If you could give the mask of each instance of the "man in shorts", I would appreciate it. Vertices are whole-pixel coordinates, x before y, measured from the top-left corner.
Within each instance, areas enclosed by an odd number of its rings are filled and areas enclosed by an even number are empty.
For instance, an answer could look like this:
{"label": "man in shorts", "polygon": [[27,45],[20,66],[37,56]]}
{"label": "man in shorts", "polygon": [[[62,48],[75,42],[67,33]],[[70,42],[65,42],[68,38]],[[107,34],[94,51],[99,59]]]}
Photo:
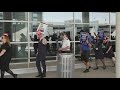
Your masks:
{"label": "man in shorts", "polygon": [[81,44],[80,55],[81,53],[81,59],[86,66],[86,70],[83,72],[85,73],[89,72],[89,70],[91,67],[89,62],[90,52],[91,45],[88,41],[87,39],[86,41],[85,41],[82,43]]}

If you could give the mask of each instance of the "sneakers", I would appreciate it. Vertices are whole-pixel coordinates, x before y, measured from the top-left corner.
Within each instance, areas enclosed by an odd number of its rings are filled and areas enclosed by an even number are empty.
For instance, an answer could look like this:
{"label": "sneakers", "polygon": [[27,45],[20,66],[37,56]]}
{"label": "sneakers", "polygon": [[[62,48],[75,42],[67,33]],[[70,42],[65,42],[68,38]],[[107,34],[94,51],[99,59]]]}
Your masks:
{"label": "sneakers", "polygon": [[46,74],[40,74],[35,77],[42,77],[40,78],[46,77]]}
{"label": "sneakers", "polygon": [[91,69],[91,66],[89,66],[89,69]]}
{"label": "sneakers", "polygon": [[45,75],[47,74],[42,74],[41,78],[42,76],[42,78],[47,76]]}
{"label": "sneakers", "polygon": [[82,72],[85,73],[89,72],[89,69],[86,69],[86,70]]}
{"label": "sneakers", "polygon": [[41,74],[38,75],[34,77],[41,77]]}
{"label": "sneakers", "polygon": [[103,66],[103,69],[106,69],[106,66]]}
{"label": "sneakers", "polygon": [[98,70],[100,68],[97,67],[92,70]]}
{"label": "sneakers", "polygon": [[114,65],[111,67],[115,67],[115,63]]}

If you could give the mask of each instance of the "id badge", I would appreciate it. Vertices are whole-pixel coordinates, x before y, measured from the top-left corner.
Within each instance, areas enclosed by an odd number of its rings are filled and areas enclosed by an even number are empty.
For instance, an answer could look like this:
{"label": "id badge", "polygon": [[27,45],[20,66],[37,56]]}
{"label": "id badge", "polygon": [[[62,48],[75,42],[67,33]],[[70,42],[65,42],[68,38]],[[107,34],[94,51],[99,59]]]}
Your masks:
{"label": "id badge", "polygon": [[98,48],[95,49],[98,50]]}

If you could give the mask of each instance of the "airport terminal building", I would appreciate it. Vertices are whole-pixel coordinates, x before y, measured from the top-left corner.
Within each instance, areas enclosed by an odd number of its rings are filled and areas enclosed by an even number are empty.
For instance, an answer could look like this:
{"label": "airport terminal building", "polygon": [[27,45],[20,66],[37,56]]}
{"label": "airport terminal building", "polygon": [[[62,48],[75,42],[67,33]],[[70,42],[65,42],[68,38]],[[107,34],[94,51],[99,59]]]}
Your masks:
{"label": "airport terminal building", "polygon": [[76,60],[78,60],[79,54],[79,48],[80,50],[79,43],[79,34],[81,30],[83,30],[89,32],[93,35],[94,32],[98,33],[98,30],[104,30],[107,37],[108,35],[113,43],[113,45],[115,45],[116,33],[115,28],[116,30],[115,24],[116,26],[116,13],[114,12],[0,12],[0,36],[2,36],[2,34],[6,32],[9,34],[12,46],[12,58],[11,65],[10,65],[12,69],[26,68],[35,67],[35,56],[34,51],[33,44],[38,42],[32,39],[36,33],[36,30],[39,24],[42,22],[45,30],[45,36],[48,40],[49,41],[47,53],[47,57],[46,58],[47,62],[54,62],[56,59],[56,50],[58,47],[56,43],[56,41],[60,40],[62,31],[63,32],[67,32],[70,36],[72,45],[72,53],[74,53],[76,57]]}

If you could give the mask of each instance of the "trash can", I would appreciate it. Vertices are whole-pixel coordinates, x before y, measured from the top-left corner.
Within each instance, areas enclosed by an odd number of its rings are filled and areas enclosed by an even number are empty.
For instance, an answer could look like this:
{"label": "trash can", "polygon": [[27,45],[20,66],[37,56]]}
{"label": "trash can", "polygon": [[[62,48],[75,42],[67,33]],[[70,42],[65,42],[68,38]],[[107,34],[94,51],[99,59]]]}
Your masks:
{"label": "trash can", "polygon": [[62,54],[58,54],[57,57],[57,70],[58,78],[73,78],[74,68],[74,63],[75,57],[74,59],[74,54],[70,53],[60,53]]}

